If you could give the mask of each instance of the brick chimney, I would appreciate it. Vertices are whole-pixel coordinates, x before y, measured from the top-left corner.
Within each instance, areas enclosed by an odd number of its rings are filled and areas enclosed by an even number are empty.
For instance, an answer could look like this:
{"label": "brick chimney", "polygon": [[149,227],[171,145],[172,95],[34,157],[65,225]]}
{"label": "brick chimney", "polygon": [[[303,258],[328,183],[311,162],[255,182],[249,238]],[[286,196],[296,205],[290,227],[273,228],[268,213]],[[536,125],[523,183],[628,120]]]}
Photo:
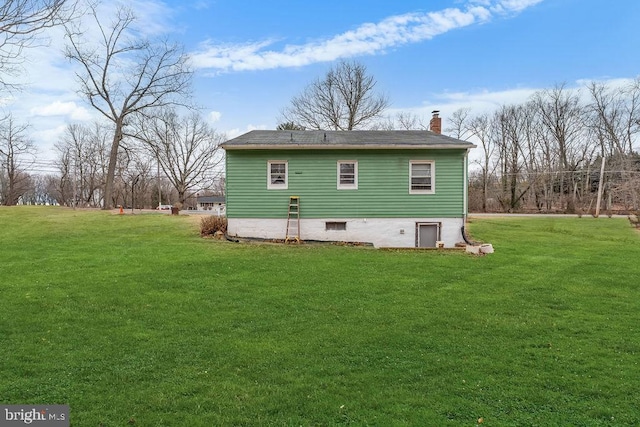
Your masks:
{"label": "brick chimney", "polygon": [[441,119],[438,114],[439,114],[439,110],[435,110],[431,112],[433,115],[429,125],[429,130],[435,133],[440,134],[441,134]]}

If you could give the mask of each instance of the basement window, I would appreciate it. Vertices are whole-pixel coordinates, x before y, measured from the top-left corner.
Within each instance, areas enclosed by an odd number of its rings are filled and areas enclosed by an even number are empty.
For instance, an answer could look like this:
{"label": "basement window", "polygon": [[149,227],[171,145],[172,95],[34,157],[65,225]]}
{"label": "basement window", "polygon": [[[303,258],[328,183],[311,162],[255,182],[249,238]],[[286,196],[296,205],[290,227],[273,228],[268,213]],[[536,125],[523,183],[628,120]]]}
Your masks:
{"label": "basement window", "polygon": [[325,222],[325,230],[328,231],[346,231],[346,222]]}

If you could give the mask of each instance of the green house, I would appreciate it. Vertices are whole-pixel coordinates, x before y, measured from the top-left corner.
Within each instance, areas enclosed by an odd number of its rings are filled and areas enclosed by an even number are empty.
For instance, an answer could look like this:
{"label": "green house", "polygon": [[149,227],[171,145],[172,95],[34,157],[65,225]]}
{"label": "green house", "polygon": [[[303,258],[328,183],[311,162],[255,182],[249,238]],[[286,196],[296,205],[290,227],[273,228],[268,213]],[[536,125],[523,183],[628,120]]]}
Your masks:
{"label": "green house", "polygon": [[230,236],[271,239],[291,239],[371,243],[377,247],[452,247],[463,240],[463,228],[467,212],[467,157],[473,144],[429,131],[285,131],[255,130],[223,143],[226,154],[226,193],[228,232]]}

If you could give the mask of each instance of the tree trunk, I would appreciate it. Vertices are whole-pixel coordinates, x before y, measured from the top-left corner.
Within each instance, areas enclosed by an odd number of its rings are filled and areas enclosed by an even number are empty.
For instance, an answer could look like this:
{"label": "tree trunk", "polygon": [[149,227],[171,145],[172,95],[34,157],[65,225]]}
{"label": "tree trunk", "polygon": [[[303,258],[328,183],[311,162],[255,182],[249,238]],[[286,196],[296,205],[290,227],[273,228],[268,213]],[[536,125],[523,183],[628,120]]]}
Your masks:
{"label": "tree trunk", "polygon": [[108,210],[113,208],[113,201],[112,197],[115,174],[119,145],[122,139],[122,120],[118,119],[115,123],[116,128],[115,128],[112,146],[110,152],[107,174],[104,192],[104,200],[103,209]]}
{"label": "tree trunk", "polygon": [[487,205],[488,185],[488,179],[486,169],[483,172],[483,180],[482,207],[482,211],[486,213],[487,211]]}

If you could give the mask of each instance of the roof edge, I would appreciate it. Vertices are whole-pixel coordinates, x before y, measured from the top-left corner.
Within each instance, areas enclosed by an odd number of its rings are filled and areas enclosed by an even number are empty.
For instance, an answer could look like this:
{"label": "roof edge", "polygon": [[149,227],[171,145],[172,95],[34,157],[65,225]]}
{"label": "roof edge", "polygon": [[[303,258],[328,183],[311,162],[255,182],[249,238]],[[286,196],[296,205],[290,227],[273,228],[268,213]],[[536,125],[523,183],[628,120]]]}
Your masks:
{"label": "roof edge", "polygon": [[418,150],[433,149],[469,149],[478,147],[474,143],[454,144],[431,144],[427,145],[417,144],[383,144],[379,145],[367,144],[337,144],[333,145],[321,144],[297,144],[293,143],[281,144],[248,144],[236,145],[234,144],[228,145],[224,143],[220,146],[226,150],[300,150],[313,149],[328,150],[337,149],[341,150],[354,149],[374,150],[385,149],[414,149]]}

